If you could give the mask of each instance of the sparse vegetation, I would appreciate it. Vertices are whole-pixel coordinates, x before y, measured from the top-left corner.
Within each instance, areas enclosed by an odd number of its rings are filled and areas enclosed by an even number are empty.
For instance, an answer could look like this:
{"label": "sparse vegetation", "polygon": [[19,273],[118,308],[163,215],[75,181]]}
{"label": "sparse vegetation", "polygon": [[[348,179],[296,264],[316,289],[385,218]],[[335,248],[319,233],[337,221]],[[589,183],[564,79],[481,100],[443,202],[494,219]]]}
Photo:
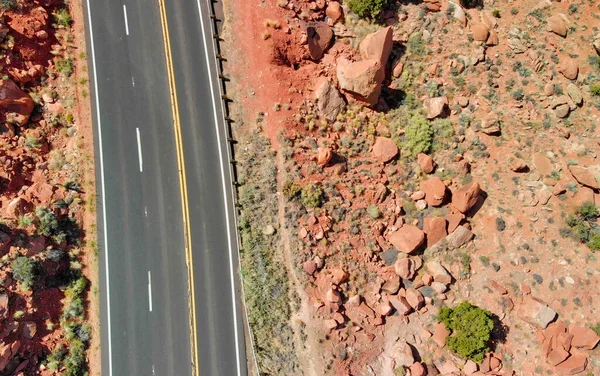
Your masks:
{"label": "sparse vegetation", "polygon": [[308,208],[316,208],[321,206],[323,198],[323,191],[321,187],[315,184],[309,183],[302,188],[301,193],[301,201],[304,206]]}
{"label": "sparse vegetation", "polygon": [[433,135],[434,133],[431,124],[420,111],[414,111],[410,113],[405,129],[404,140],[401,146],[404,153],[408,156],[414,157],[419,153],[428,153],[432,147]]}
{"label": "sparse vegetation", "polygon": [[20,281],[26,289],[31,289],[36,282],[39,274],[39,263],[31,258],[23,256],[19,256],[12,262],[11,267],[12,272],[13,276],[16,280]]}
{"label": "sparse vegetation", "polygon": [[70,14],[69,13],[68,8],[61,8],[52,13],[52,14],[54,21],[58,28],[59,27],[66,28],[70,27],[72,23],[72,19]]}
{"label": "sparse vegetation", "polygon": [[586,244],[592,251],[596,251],[600,250],[600,228],[597,223],[597,218],[600,217],[600,212],[593,202],[587,202],[576,208],[575,213],[566,218],[567,229],[562,231],[571,236],[582,243]]}
{"label": "sparse vegetation", "polygon": [[381,13],[388,4],[388,0],[349,0],[348,3],[349,8],[361,18],[374,19],[378,18]]}
{"label": "sparse vegetation", "polygon": [[446,339],[446,344],[451,351],[463,358],[479,362],[483,360],[483,356],[490,350],[490,346],[491,334],[494,328],[494,322],[490,312],[477,307],[468,302],[464,301],[454,308],[442,307],[439,314],[438,320],[444,323],[447,329],[451,331],[451,335]]}

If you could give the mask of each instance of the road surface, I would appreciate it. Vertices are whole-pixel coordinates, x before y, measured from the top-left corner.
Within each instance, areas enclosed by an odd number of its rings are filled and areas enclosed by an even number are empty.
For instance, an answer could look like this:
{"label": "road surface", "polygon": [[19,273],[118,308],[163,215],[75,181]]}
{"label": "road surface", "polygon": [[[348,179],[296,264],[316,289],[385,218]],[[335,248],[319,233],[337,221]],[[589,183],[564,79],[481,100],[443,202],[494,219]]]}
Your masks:
{"label": "road surface", "polygon": [[239,287],[237,249],[225,128],[223,122],[207,2],[191,0],[114,0],[86,1],[88,50],[96,142],[100,260],[102,356],[102,375],[246,375],[246,364]]}

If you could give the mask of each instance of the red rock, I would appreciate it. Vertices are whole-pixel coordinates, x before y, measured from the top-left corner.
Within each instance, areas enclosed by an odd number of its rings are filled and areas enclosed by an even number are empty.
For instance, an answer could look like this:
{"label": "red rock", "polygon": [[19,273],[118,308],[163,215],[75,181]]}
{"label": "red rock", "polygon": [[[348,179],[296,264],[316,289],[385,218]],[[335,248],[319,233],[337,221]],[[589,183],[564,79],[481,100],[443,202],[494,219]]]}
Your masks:
{"label": "red rock", "polygon": [[396,294],[400,288],[400,280],[399,276],[392,276],[390,279],[386,280],[382,286],[382,291],[386,292],[389,294]]}
{"label": "red rock", "polygon": [[425,241],[425,234],[417,227],[409,225],[405,225],[390,236],[389,241],[398,251],[410,254],[417,250]]}
{"label": "red rock", "polygon": [[436,282],[442,283],[446,285],[450,284],[452,281],[452,277],[445,267],[441,265],[438,261],[432,260],[434,261],[428,261],[426,265],[427,269],[433,277]]}
{"label": "red rock", "polygon": [[538,172],[543,176],[547,176],[551,174],[554,169],[553,163],[550,160],[547,156],[541,153],[535,153],[533,157],[533,163]]}
{"label": "red rock", "polygon": [[340,88],[350,94],[356,99],[365,103],[371,106],[377,104],[381,90],[381,86],[385,76],[381,74],[381,63],[376,59],[363,60],[355,62],[351,62],[343,58],[339,58],[337,63],[336,74]]}
{"label": "red rock", "polygon": [[434,245],[442,239],[448,235],[446,230],[447,226],[447,222],[445,218],[435,217],[437,218],[427,217],[424,220],[423,229],[427,236],[427,246],[430,247]]}
{"label": "red rock", "polygon": [[389,301],[392,306],[397,310],[400,315],[405,316],[409,314],[412,310],[412,308],[405,298],[400,296],[398,297],[390,297]]}
{"label": "red rock", "polygon": [[447,230],[448,234],[450,234],[454,232],[457,227],[458,227],[465,217],[464,214],[460,213],[450,213],[445,216],[445,218],[448,223]]}
{"label": "red rock", "polygon": [[478,371],[478,365],[474,362],[470,360],[468,360],[463,368],[463,372],[467,375],[471,375]]}
{"label": "red rock", "polygon": [[579,70],[578,64],[576,60],[572,58],[563,58],[559,65],[558,70],[563,76],[571,80],[576,80],[578,75],[578,68]]}
{"label": "red rock", "polygon": [[575,325],[572,325],[569,330],[569,331],[573,336],[571,343],[572,346],[578,348],[583,348],[589,350],[593,350],[597,345],[600,341],[600,337],[594,331],[590,329]]}
{"label": "red rock", "polygon": [[567,35],[568,26],[564,16],[559,14],[556,14],[547,18],[547,22],[549,30],[562,37],[566,37]]}
{"label": "red rock", "polygon": [[417,362],[415,363],[409,367],[411,376],[426,376],[427,374],[425,368],[421,363]]}
{"label": "red rock", "polygon": [[303,271],[312,276],[316,271],[317,270],[317,266],[315,262],[311,260],[307,260],[307,261],[303,263]]}
{"label": "red rock", "polygon": [[381,302],[377,307],[377,311],[380,315],[385,316],[391,315],[393,308],[389,302],[385,301],[386,302]]}
{"label": "red rock", "polygon": [[518,310],[518,316],[523,320],[542,329],[547,327],[549,323],[555,319],[557,315],[555,311],[540,300],[531,296],[526,296]]}
{"label": "red rock", "polygon": [[341,301],[341,296],[340,292],[332,288],[331,288],[327,291],[326,295],[326,299],[328,302],[335,303],[340,303]]}
{"label": "red rock", "polygon": [[422,294],[417,290],[413,288],[407,288],[406,291],[406,299],[409,304],[414,310],[418,310],[423,307],[424,303],[424,299]]}
{"label": "red rock", "polygon": [[6,209],[6,215],[8,218],[17,219],[21,216],[27,214],[31,209],[31,205],[27,201],[20,197],[16,197],[9,202]]}
{"label": "red rock", "polygon": [[420,190],[411,194],[410,197],[413,201],[417,201],[425,198],[425,192],[424,192]]}
{"label": "red rock", "polygon": [[395,158],[398,154],[398,147],[392,139],[384,137],[376,137],[375,142],[373,146],[372,152],[375,157],[385,163],[390,161]]}
{"label": "red rock", "polygon": [[331,122],[335,121],[337,117],[345,108],[346,104],[343,97],[334,85],[327,79],[323,79],[320,83],[316,85],[315,96],[319,116],[326,119]]}
{"label": "red rock", "polygon": [[569,165],[568,167],[569,171],[574,178],[581,184],[589,187],[593,189],[600,189],[600,182],[596,178],[596,176],[600,175],[600,167],[596,166],[595,168],[587,168],[575,165]]}
{"label": "red rock", "polygon": [[334,35],[333,31],[330,26],[323,22],[317,22],[307,26],[306,31],[308,38],[307,40],[311,59],[316,60],[320,60],[331,45]]}
{"label": "red rock", "polygon": [[425,99],[423,103],[425,108],[426,114],[428,119],[433,119],[443,114],[448,105],[448,100],[446,96],[441,97],[431,98]]}
{"label": "red rock", "polygon": [[20,115],[15,119],[18,119],[18,125],[25,125],[29,119],[29,117],[34,108],[34,102],[31,97],[17,86],[12,80],[8,79],[6,80],[2,79],[0,82],[0,121],[6,121],[6,117],[7,113],[14,113]]}
{"label": "red rock", "polygon": [[420,183],[420,188],[425,194],[425,199],[429,205],[436,207],[441,206],[444,202],[447,187],[440,178],[436,177],[431,177],[430,179],[424,180]]}
{"label": "red rock", "polygon": [[371,59],[377,59],[380,63],[383,70],[386,65],[393,46],[393,27],[386,27],[374,33],[368,34],[359,45],[359,49],[362,59],[366,60]]}
{"label": "red rock", "polygon": [[423,153],[419,153],[417,157],[418,164],[422,172],[426,174],[429,174],[433,172],[436,166],[436,164],[431,156],[428,155]]}
{"label": "red rock", "polygon": [[568,359],[561,363],[556,366],[556,370],[561,374],[568,375],[574,375],[578,373],[582,372],[586,369],[587,363],[587,357],[581,354],[572,354]]}
{"label": "red rock", "polygon": [[489,35],[489,30],[487,26],[483,24],[476,24],[472,26],[473,39],[476,41],[483,41],[483,42],[487,40]]}
{"label": "red rock", "polygon": [[328,331],[331,331],[337,328],[338,327],[338,323],[333,319],[328,319],[324,321],[325,326]]}
{"label": "red rock", "polygon": [[332,268],[334,269],[330,269],[330,274],[331,282],[336,285],[339,285],[347,281],[350,275],[341,269],[337,268]]}
{"label": "red rock", "polygon": [[450,332],[446,327],[444,323],[437,323],[434,330],[433,335],[433,341],[441,348],[445,347],[446,339],[450,334]]}
{"label": "red rock", "polygon": [[396,366],[408,367],[412,365],[415,361],[411,346],[407,343],[403,341],[398,341],[394,343],[391,352]]}
{"label": "red rock", "polygon": [[402,278],[407,279],[411,279],[414,277],[415,271],[415,266],[412,260],[408,258],[403,258],[405,259],[398,259],[395,264],[395,270],[396,274]]}
{"label": "red rock", "polygon": [[8,307],[9,302],[9,298],[7,294],[0,294],[0,320],[2,320],[2,321],[8,317],[9,310]]}
{"label": "red rock", "polygon": [[490,367],[493,371],[494,370],[498,368],[502,365],[502,363],[500,359],[493,356],[490,359]]}
{"label": "red rock", "polygon": [[402,74],[404,66],[404,64],[399,58],[394,64],[393,69],[393,73],[392,73],[394,77],[399,78]]}
{"label": "red rock", "polygon": [[28,188],[26,192],[26,196],[31,198],[35,198],[40,201],[40,203],[44,205],[48,205],[52,198],[54,191],[54,187],[51,185],[41,181],[33,184]]}
{"label": "red rock", "polygon": [[479,196],[482,192],[478,182],[474,181],[470,183],[463,186],[453,193],[452,200],[452,206],[462,213],[466,213],[477,203]]}
{"label": "red rock", "polygon": [[331,20],[332,24],[336,23],[344,17],[343,9],[340,4],[339,2],[334,1],[330,1],[327,6],[326,10],[326,14],[329,19]]}

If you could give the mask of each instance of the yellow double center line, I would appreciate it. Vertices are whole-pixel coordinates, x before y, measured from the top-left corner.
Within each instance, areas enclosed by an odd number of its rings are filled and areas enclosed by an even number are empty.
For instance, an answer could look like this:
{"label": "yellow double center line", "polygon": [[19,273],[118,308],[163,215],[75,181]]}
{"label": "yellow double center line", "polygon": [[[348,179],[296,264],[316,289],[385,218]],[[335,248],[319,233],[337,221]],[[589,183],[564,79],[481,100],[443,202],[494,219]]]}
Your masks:
{"label": "yellow double center line", "polygon": [[185,252],[186,261],[188,276],[189,305],[190,329],[191,333],[190,337],[190,341],[192,361],[192,374],[198,376],[199,372],[197,341],[195,299],[193,261],[189,215],[186,177],[182,142],[180,117],[175,80],[172,55],[166,11],[165,0],[158,0],[160,11],[161,25],[163,33],[163,39],[165,51],[172,111],[175,137],[177,160],[179,172],[180,192],[183,216],[184,230]]}

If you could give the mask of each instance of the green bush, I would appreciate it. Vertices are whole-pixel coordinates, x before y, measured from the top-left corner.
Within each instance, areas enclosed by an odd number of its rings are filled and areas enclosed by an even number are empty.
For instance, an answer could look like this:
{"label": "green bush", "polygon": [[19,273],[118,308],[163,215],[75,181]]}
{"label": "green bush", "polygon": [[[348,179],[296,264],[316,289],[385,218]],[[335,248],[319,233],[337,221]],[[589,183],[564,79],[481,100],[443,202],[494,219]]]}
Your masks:
{"label": "green bush", "polygon": [[39,235],[47,236],[48,237],[56,235],[59,233],[59,223],[58,219],[52,210],[47,207],[43,206],[36,208],[35,214],[38,219],[38,226],[37,231]]}
{"label": "green bush", "polygon": [[66,28],[70,27],[72,23],[72,19],[67,8],[62,8],[52,13],[54,20],[54,21],[57,26]]}
{"label": "green bush", "polygon": [[283,189],[283,193],[284,197],[288,200],[291,200],[295,198],[299,195],[301,191],[301,187],[299,185],[292,181],[286,181],[284,184]]}
{"label": "green bush", "polygon": [[367,208],[367,212],[372,219],[376,219],[380,217],[381,214],[377,206],[375,205],[369,205]]}
{"label": "green bush", "polygon": [[569,235],[578,241],[587,245],[592,251],[596,251],[600,250],[600,228],[597,224],[597,218],[600,217],[600,210],[591,202],[586,202],[575,209],[575,214],[568,216],[565,221],[569,229],[561,229],[561,235],[563,231],[567,235]]}
{"label": "green bush", "polygon": [[600,84],[594,84],[590,86],[590,93],[594,96],[600,96]]}
{"label": "green bush", "polygon": [[433,130],[430,123],[420,111],[413,111],[409,116],[405,129],[404,140],[402,147],[403,152],[407,155],[413,157],[420,153],[428,153],[431,149],[433,137]]}
{"label": "green bush", "polygon": [[37,279],[39,272],[39,263],[36,261],[24,256],[19,256],[12,262],[11,267],[12,273],[14,278],[19,281],[22,282],[25,287],[29,289],[34,285]]}
{"label": "green bush", "polygon": [[352,11],[362,18],[372,19],[376,19],[387,5],[388,0],[349,0],[348,5]]}
{"label": "green bush", "polygon": [[0,0],[0,10],[6,11],[7,10],[12,10],[16,8],[17,6],[17,1],[15,0]]}
{"label": "green bush", "polygon": [[472,360],[476,362],[482,361],[485,353],[490,351],[490,344],[491,334],[494,328],[494,323],[491,312],[477,307],[466,301],[464,301],[453,309],[446,307],[441,307],[438,320],[444,323],[447,329],[451,331],[451,335],[446,340],[446,344],[451,351],[463,358]]}
{"label": "green bush", "polygon": [[303,205],[307,208],[313,208],[320,207],[322,203],[323,199],[323,191],[321,187],[311,183],[309,183],[303,187],[301,193],[301,201]]}

